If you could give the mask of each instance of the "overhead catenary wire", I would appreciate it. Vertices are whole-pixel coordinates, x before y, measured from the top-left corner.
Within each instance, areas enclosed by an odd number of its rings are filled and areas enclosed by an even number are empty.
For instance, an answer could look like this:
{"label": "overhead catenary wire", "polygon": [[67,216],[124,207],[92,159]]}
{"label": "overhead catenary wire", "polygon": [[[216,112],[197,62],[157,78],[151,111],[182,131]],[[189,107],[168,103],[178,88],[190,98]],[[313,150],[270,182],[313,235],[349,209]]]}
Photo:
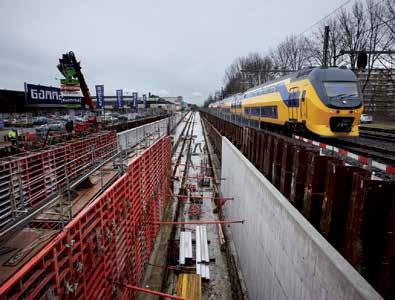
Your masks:
{"label": "overhead catenary wire", "polygon": [[[328,18],[341,9],[351,2],[353,0],[349,0],[347,1],[338,7],[336,8],[328,14],[311,25],[302,32],[296,36],[299,38],[300,37],[311,29],[315,26],[319,24]],[[373,5],[377,5],[385,1],[386,0],[380,0],[375,3],[371,4]],[[369,8],[367,8],[364,12],[368,11]],[[391,20],[387,20],[387,22],[389,21]]]}
{"label": "overhead catenary wire", "polygon": [[[296,36],[298,37],[298,38],[307,32],[312,28],[320,23],[335,13],[339,10],[341,9],[351,2],[353,0],[348,0],[341,5],[333,10],[328,14],[311,25],[302,32]],[[384,0],[380,0],[382,1]]]}

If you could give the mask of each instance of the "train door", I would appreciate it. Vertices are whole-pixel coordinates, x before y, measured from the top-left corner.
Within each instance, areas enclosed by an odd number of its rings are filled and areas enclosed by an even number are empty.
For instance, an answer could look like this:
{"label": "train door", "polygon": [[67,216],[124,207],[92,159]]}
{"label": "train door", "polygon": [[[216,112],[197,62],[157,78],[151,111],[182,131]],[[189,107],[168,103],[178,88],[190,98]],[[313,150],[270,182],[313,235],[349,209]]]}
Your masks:
{"label": "train door", "polygon": [[306,87],[304,87],[300,95],[300,118],[302,121],[307,119],[307,102],[306,91]]}
{"label": "train door", "polygon": [[291,89],[288,96],[288,115],[289,121],[293,121],[296,122],[298,121],[299,113],[299,97],[300,93],[298,88],[291,88]]}

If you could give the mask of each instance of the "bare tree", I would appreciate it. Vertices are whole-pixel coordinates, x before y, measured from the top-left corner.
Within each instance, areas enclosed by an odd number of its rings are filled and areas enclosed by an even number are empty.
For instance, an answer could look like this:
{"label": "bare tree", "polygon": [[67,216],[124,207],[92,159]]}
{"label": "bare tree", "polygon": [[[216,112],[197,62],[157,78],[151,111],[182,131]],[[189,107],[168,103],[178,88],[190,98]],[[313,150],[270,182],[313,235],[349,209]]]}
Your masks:
{"label": "bare tree", "polygon": [[272,79],[273,75],[271,72],[273,65],[272,60],[267,56],[264,57],[256,53],[253,53],[245,57],[240,58],[241,73],[243,73],[243,77],[248,83],[248,87],[255,86]]}
{"label": "bare tree", "polygon": [[281,70],[298,70],[309,65],[311,65],[312,59],[310,42],[308,38],[304,37],[299,38],[293,35],[289,36],[272,51],[271,56],[276,67]]}
{"label": "bare tree", "polygon": [[356,69],[356,65],[357,55],[353,52],[366,49],[367,44],[368,40],[367,35],[367,29],[368,27],[364,12],[364,5],[360,2],[355,2],[350,12],[343,9],[338,17],[339,27],[340,45],[343,50],[352,51],[353,53],[348,54],[349,62],[352,69]]}
{"label": "bare tree", "polygon": [[208,105],[210,104],[216,101],[214,101],[214,96],[213,98],[212,94],[209,94],[209,95],[205,101],[204,100],[204,105],[202,106],[206,107],[210,106]]}
{"label": "bare tree", "polygon": [[[394,32],[395,24],[395,2],[392,0],[386,0],[380,7],[376,18],[380,21],[377,25],[379,33],[378,43],[381,50],[394,50],[395,40],[395,30]],[[387,68],[394,68],[395,60],[395,56],[390,54],[388,55],[379,55],[376,60],[380,62],[382,67]]]}
{"label": "bare tree", "polygon": [[[328,50],[329,66],[336,66],[340,63],[344,61],[343,57],[339,55],[341,49],[340,42],[340,32],[338,22],[336,18],[332,18],[327,21],[325,25],[329,26],[330,30],[329,33]],[[310,49],[311,63],[314,65],[323,65],[323,54],[324,34],[324,30],[325,26],[321,26],[318,30],[313,33],[312,43],[311,50]]]}
{"label": "bare tree", "polygon": [[226,69],[224,79],[225,88],[224,86],[224,96],[226,96],[240,92],[245,90],[246,88],[242,78],[241,65],[240,58],[238,58]]}
{"label": "bare tree", "polygon": [[273,65],[271,58],[267,56],[263,56],[257,53],[252,53],[247,56],[238,58],[231,64],[225,72],[224,82],[225,84],[224,91],[224,95],[226,96],[244,91],[251,87],[258,85],[266,81],[270,80],[274,78],[272,73]]}
{"label": "bare tree", "polygon": [[[325,22],[330,28],[328,49],[329,65],[335,66],[341,63],[345,63],[355,70],[357,62],[358,52],[364,50],[376,52],[393,50],[395,39],[394,30],[395,26],[395,0],[387,0],[378,2],[374,0],[364,0],[367,2],[356,1],[350,9],[344,9],[338,14]],[[324,25],[309,37],[290,35],[270,52],[270,56],[262,56],[256,53],[252,53],[245,57],[238,58],[226,69],[224,80],[224,90],[221,94],[225,96],[241,92],[251,87],[272,79],[291,70],[295,71],[308,66],[323,64]],[[392,69],[394,65],[394,55],[374,53],[368,53],[368,75],[362,89],[364,90],[369,79],[371,70],[378,66]],[[341,50],[350,51],[348,55],[340,55]]]}
{"label": "bare tree", "polygon": [[395,25],[395,2],[392,0],[386,0],[384,4],[384,12],[380,17],[380,19],[382,22],[389,30],[392,34],[392,39],[394,39],[395,29],[394,31]]}

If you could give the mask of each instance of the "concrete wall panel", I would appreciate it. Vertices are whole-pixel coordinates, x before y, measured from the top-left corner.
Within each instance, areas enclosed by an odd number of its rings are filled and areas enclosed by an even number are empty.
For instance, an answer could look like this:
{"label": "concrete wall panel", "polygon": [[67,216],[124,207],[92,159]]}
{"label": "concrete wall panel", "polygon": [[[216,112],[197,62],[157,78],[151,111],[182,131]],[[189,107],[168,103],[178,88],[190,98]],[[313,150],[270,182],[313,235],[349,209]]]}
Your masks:
{"label": "concrete wall panel", "polygon": [[250,299],[348,299],[382,299],[379,295],[366,281],[308,222],[288,201],[227,139],[223,137],[222,146],[222,177],[226,178],[222,183],[221,189],[224,197],[234,197],[234,201],[225,204],[225,212],[227,219],[238,220],[242,219],[246,221],[244,225],[236,224],[231,225],[232,234],[238,255],[239,262],[245,279]]}

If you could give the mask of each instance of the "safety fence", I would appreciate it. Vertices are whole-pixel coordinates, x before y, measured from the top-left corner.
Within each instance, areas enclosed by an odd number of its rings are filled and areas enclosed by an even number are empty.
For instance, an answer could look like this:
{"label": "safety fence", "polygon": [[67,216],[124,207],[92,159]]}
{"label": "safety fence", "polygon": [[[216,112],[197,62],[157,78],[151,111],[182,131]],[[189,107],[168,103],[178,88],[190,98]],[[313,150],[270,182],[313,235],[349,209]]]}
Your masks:
{"label": "safety fence", "polygon": [[[208,132],[210,138],[216,145],[221,143],[221,135],[226,136],[256,167],[305,217],[368,281],[375,288],[384,296],[389,299],[395,296],[395,240],[395,181],[373,179],[370,171],[354,166],[349,166],[341,159],[335,156],[322,155],[315,147],[292,139],[262,130],[240,126],[217,117],[208,113],[203,113],[207,129],[213,127]],[[215,148],[220,151],[219,145]]]}
{"label": "safety fence", "polygon": [[0,230],[4,229],[8,225],[38,207],[44,202],[52,196],[60,192],[71,182],[82,176],[99,164],[117,153],[117,137],[115,131],[104,131],[99,133],[94,133],[89,137],[68,142],[60,143],[45,150],[12,156],[0,160]]}
{"label": "safety fence", "polygon": [[118,132],[126,131],[127,130],[141,126],[145,124],[154,122],[158,120],[163,119],[168,117],[168,115],[159,115],[161,116],[156,116],[146,117],[139,119],[130,120],[126,121],[113,123],[109,123],[105,124],[104,128],[107,130],[115,130]]}
{"label": "safety fence", "polygon": [[154,241],[158,232],[158,225],[153,225],[155,221],[161,220],[166,200],[166,195],[170,187],[171,139],[167,135],[157,141],[129,163],[126,172],[108,189],[79,213],[64,229],[26,264],[0,287],[0,299],[59,299],[63,298],[84,299],[133,299],[134,295],[131,290],[123,288],[118,284],[139,285],[143,277],[144,270],[154,247]]}
{"label": "safety fence", "polygon": [[94,133],[89,137],[61,143],[44,150],[13,156],[0,160],[0,236],[5,235],[17,222],[43,206],[50,200],[60,195],[83,176],[89,174],[109,160],[118,158],[120,151],[130,149],[147,140],[145,147],[161,137],[166,135],[177,126],[183,116],[181,113],[116,134],[116,131],[105,131]]}

